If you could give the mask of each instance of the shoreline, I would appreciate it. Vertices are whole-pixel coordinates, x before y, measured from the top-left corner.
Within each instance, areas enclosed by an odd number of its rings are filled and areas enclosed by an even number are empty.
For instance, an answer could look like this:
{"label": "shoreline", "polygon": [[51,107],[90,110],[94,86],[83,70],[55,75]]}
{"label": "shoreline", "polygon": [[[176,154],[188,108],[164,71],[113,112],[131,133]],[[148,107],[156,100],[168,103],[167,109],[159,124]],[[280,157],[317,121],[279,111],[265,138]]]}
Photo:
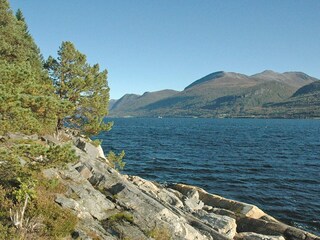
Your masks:
{"label": "shoreline", "polygon": [[[229,239],[248,240],[253,239],[284,240],[320,240],[316,235],[280,222],[257,207],[253,205],[229,199],[209,193],[198,187],[182,184],[170,184],[166,187],[156,182],[149,181],[139,177],[120,174],[108,165],[108,160],[103,156],[101,146],[96,147],[82,139],[81,149],[75,148],[80,157],[80,161],[75,166],[71,166],[63,173],[69,177],[72,171],[72,179],[80,179],[93,189],[96,194],[107,198],[100,203],[109,207],[100,209],[98,213],[92,213],[85,204],[82,208],[70,208],[79,216],[90,215],[94,218],[95,224],[101,225],[101,222],[108,221],[116,214],[127,214],[132,217],[132,221],[122,220],[114,224],[114,229],[131,239],[149,239],[146,232],[155,231],[165,232],[175,239]],[[68,207],[71,200],[67,195],[55,201],[64,207]],[[102,227],[104,231],[100,232],[102,239],[109,239],[109,230]],[[103,216],[97,217],[102,211],[106,212]],[[77,204],[83,204],[81,196]],[[80,227],[78,230],[83,233],[85,228]],[[70,187],[74,190],[74,182]],[[105,200],[108,204],[103,203]]]}

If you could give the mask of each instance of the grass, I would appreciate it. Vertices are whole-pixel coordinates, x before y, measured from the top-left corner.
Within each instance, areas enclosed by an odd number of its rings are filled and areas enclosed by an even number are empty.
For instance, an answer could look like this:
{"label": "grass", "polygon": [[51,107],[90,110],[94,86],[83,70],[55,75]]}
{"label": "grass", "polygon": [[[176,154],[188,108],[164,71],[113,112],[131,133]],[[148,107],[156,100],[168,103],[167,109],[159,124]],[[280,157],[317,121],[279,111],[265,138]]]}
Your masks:
{"label": "grass", "polygon": [[120,212],[118,213],[113,215],[108,218],[108,219],[110,223],[122,221],[126,221],[130,223],[133,223],[134,221],[133,215],[127,212]]}
{"label": "grass", "polygon": [[170,230],[166,227],[156,227],[154,228],[149,232],[147,234],[148,237],[151,237],[156,240],[170,240],[172,239]]}

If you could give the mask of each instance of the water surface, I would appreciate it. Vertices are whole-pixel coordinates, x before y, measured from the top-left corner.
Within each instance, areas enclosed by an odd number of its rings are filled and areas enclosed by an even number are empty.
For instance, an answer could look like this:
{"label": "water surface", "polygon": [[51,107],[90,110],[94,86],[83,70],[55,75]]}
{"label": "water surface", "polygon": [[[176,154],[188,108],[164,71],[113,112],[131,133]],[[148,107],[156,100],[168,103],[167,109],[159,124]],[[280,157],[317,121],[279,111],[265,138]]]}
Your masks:
{"label": "water surface", "polygon": [[320,235],[320,120],[224,119],[184,119],[180,118],[172,119],[131,118],[123,119],[107,119],[114,122],[114,126],[111,131],[100,136],[103,140],[102,146],[106,153],[110,150],[118,152],[124,149],[126,153],[126,162],[125,173],[161,182],[185,183],[198,186],[214,194],[256,205],[271,215],[282,221],[305,229]]}

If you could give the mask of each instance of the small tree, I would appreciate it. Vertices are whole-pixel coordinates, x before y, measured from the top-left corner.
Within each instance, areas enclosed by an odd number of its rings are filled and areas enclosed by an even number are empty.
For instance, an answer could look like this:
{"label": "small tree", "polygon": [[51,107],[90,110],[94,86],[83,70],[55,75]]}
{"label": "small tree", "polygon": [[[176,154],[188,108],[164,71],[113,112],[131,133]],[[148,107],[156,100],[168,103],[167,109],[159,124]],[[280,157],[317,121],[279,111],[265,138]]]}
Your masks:
{"label": "small tree", "polygon": [[108,114],[109,92],[109,88],[107,84],[107,71],[105,70],[101,72],[98,64],[91,66],[86,62],[86,56],[78,51],[71,42],[63,42],[58,52],[58,58],[56,59],[49,57],[45,65],[48,70],[54,85],[56,92],[60,99],[67,101],[71,104],[70,110],[68,114],[63,113],[58,116],[57,129],[60,129],[65,123],[69,126],[78,128],[83,132],[89,135],[93,135],[98,133],[103,130],[106,131],[110,129],[112,125],[111,123],[104,123],[103,119]]}
{"label": "small tree", "polygon": [[112,168],[114,168],[118,170],[123,170],[125,166],[125,164],[127,163],[123,162],[123,158],[125,157],[125,152],[122,150],[120,154],[116,155],[113,151],[111,151],[108,153],[107,158],[109,162],[110,163]]}

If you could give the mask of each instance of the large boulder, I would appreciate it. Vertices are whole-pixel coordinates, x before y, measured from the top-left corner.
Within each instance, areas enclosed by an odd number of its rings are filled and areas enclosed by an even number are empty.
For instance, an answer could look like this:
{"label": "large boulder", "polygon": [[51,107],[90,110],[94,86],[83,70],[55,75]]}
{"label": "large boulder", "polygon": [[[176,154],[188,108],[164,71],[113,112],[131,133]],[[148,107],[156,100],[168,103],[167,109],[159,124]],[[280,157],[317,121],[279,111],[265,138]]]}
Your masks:
{"label": "large boulder", "polygon": [[148,181],[137,176],[128,176],[127,179],[134,184],[141,190],[146,193],[166,203],[180,208],[184,206],[182,202],[176,195],[173,191],[169,191],[165,188],[154,183],[150,181]]}
{"label": "large boulder", "polygon": [[201,209],[204,207],[204,203],[199,199],[199,194],[197,190],[195,189],[192,190],[186,193],[184,200],[185,208],[186,206],[187,210],[192,211],[190,212]]}
{"label": "large boulder", "polygon": [[76,137],[78,138],[74,138],[74,142],[75,146],[83,151],[93,158],[101,158],[106,159],[102,148],[101,145],[96,146],[92,144],[89,140],[82,137]]}
{"label": "large boulder", "polygon": [[258,219],[266,215],[262,210],[255,206],[250,204],[243,203],[238,201],[227,199],[217,195],[211,194],[200,188],[193,186],[182,184],[174,184],[169,186],[187,196],[188,192],[196,190],[199,194],[199,198],[205,205],[223,209],[229,210],[235,213],[240,216],[248,217]]}
{"label": "large boulder", "polygon": [[208,224],[214,229],[220,233],[224,235],[230,239],[233,239],[236,233],[236,227],[237,229],[236,221],[235,219],[227,216],[224,216],[213,213],[209,213],[203,210],[199,210],[193,213],[196,216],[204,222]]}

